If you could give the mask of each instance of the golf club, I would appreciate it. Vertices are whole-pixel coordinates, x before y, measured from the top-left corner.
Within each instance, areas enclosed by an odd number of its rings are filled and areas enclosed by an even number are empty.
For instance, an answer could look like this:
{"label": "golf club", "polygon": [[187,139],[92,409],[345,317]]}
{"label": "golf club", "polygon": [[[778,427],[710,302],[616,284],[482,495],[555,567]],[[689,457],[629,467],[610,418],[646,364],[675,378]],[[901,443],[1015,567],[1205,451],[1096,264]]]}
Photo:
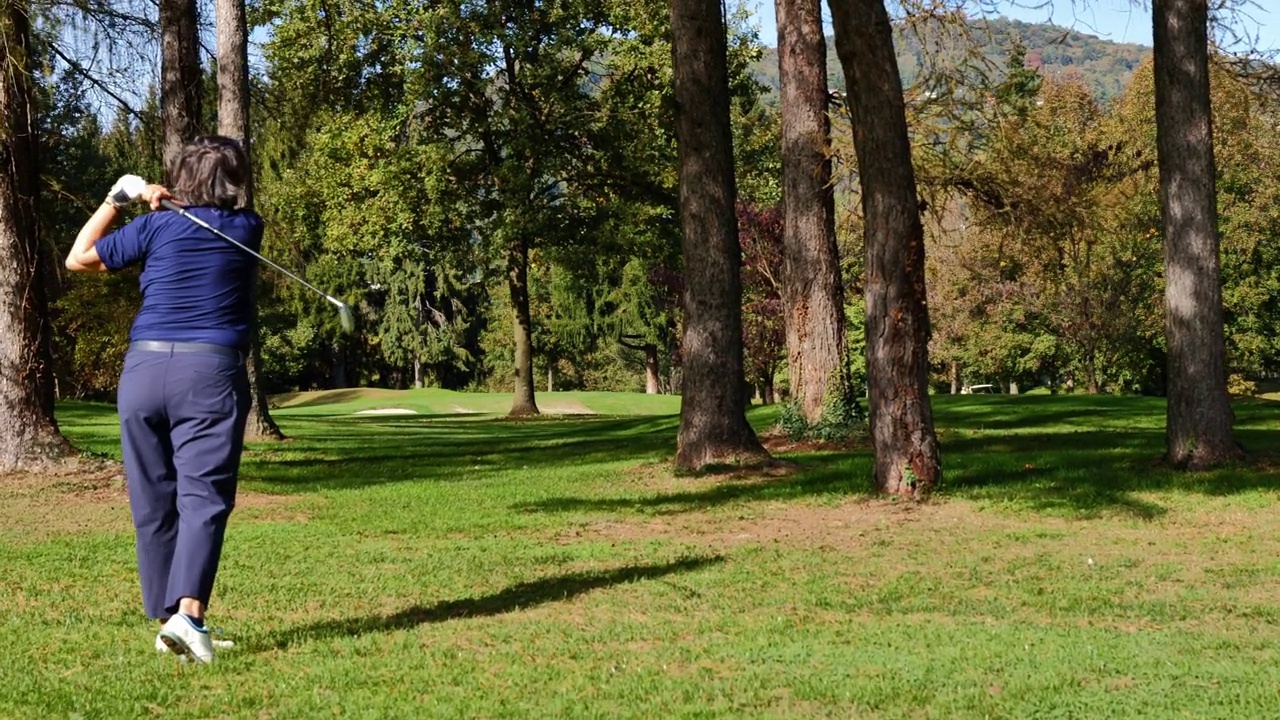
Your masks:
{"label": "golf club", "polygon": [[351,333],[354,329],[354,314],[351,307],[332,296],[320,290],[300,277],[218,230],[199,218],[188,213],[181,207],[166,199],[161,199],[160,204],[167,209],[176,212],[201,227],[210,231],[219,237],[253,256],[302,284],[309,289],[319,294],[332,304],[338,308],[340,323],[344,332]]}

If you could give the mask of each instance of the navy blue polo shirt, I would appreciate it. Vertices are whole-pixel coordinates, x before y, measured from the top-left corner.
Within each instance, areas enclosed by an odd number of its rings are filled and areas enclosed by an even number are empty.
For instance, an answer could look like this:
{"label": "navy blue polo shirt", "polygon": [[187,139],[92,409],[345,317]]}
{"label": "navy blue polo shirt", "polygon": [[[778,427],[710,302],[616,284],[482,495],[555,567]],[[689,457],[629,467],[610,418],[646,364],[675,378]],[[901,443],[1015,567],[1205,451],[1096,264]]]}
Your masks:
{"label": "navy blue polo shirt", "polygon": [[[145,214],[97,241],[98,256],[109,270],[116,271],[141,262],[140,284],[143,301],[130,333],[130,341],[147,340],[208,343],[245,350],[248,346],[253,284],[257,270],[257,259],[175,212],[161,210]],[[260,251],[263,232],[263,219],[251,210],[227,210],[211,207],[190,207],[186,211],[252,249]]]}

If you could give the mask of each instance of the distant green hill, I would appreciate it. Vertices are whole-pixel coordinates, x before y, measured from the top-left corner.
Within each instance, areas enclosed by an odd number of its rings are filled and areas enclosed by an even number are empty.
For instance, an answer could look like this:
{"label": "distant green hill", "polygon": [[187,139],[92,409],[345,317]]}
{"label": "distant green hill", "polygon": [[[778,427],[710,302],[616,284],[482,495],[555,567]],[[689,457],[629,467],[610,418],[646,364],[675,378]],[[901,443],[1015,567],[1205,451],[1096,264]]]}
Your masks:
{"label": "distant green hill", "polygon": [[[1019,39],[1027,50],[1026,65],[1039,68],[1043,74],[1050,76],[1067,73],[1077,73],[1101,101],[1106,101],[1122,91],[1135,69],[1150,52],[1150,48],[1139,44],[1118,43],[1057,26],[998,18],[970,25],[970,33],[980,52],[997,68],[1003,68],[1010,47]],[[928,52],[915,33],[898,32],[894,40],[904,84],[909,85],[915,81],[930,52],[937,53],[933,36],[927,40]],[[760,80],[776,91],[779,87],[776,49],[769,48],[754,68]],[[834,40],[828,37],[828,75],[832,87],[844,88],[843,76],[835,53]]]}

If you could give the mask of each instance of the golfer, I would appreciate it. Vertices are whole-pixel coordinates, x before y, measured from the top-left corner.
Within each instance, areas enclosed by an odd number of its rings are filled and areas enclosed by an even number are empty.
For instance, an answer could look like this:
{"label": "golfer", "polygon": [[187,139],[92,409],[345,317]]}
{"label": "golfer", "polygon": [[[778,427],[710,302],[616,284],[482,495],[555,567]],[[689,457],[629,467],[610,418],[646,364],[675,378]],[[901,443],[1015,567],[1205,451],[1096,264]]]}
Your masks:
{"label": "golfer", "polygon": [[244,431],[250,400],[245,361],[249,340],[252,294],[258,261],[173,211],[150,212],[109,233],[121,207],[138,198],[157,210],[166,198],[255,251],[260,248],[264,221],[255,213],[237,206],[251,172],[240,144],[228,138],[209,135],[186,147],[170,170],[173,191],[129,175],[121,179],[79,233],[65,263],[70,271],[115,271],[141,263],[142,305],[133,323],[118,392],[122,444],[145,614],[162,622],[155,648],[203,663],[212,662],[215,644],[203,622],[218,568],[228,518],[234,505]]}

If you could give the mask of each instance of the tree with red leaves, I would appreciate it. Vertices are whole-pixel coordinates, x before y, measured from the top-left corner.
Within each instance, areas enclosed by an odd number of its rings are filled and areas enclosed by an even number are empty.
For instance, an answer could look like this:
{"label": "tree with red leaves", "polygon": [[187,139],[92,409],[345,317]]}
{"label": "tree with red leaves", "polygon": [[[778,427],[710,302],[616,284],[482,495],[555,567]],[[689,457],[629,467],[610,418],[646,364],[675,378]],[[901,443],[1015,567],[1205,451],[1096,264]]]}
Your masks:
{"label": "tree with red leaves", "polygon": [[742,261],[741,272],[743,291],[743,338],[746,380],[757,389],[764,403],[771,403],[775,401],[774,384],[775,376],[786,358],[786,339],[785,314],[779,284],[783,267],[783,215],[779,208],[760,209],[750,205],[739,204],[737,210]]}

